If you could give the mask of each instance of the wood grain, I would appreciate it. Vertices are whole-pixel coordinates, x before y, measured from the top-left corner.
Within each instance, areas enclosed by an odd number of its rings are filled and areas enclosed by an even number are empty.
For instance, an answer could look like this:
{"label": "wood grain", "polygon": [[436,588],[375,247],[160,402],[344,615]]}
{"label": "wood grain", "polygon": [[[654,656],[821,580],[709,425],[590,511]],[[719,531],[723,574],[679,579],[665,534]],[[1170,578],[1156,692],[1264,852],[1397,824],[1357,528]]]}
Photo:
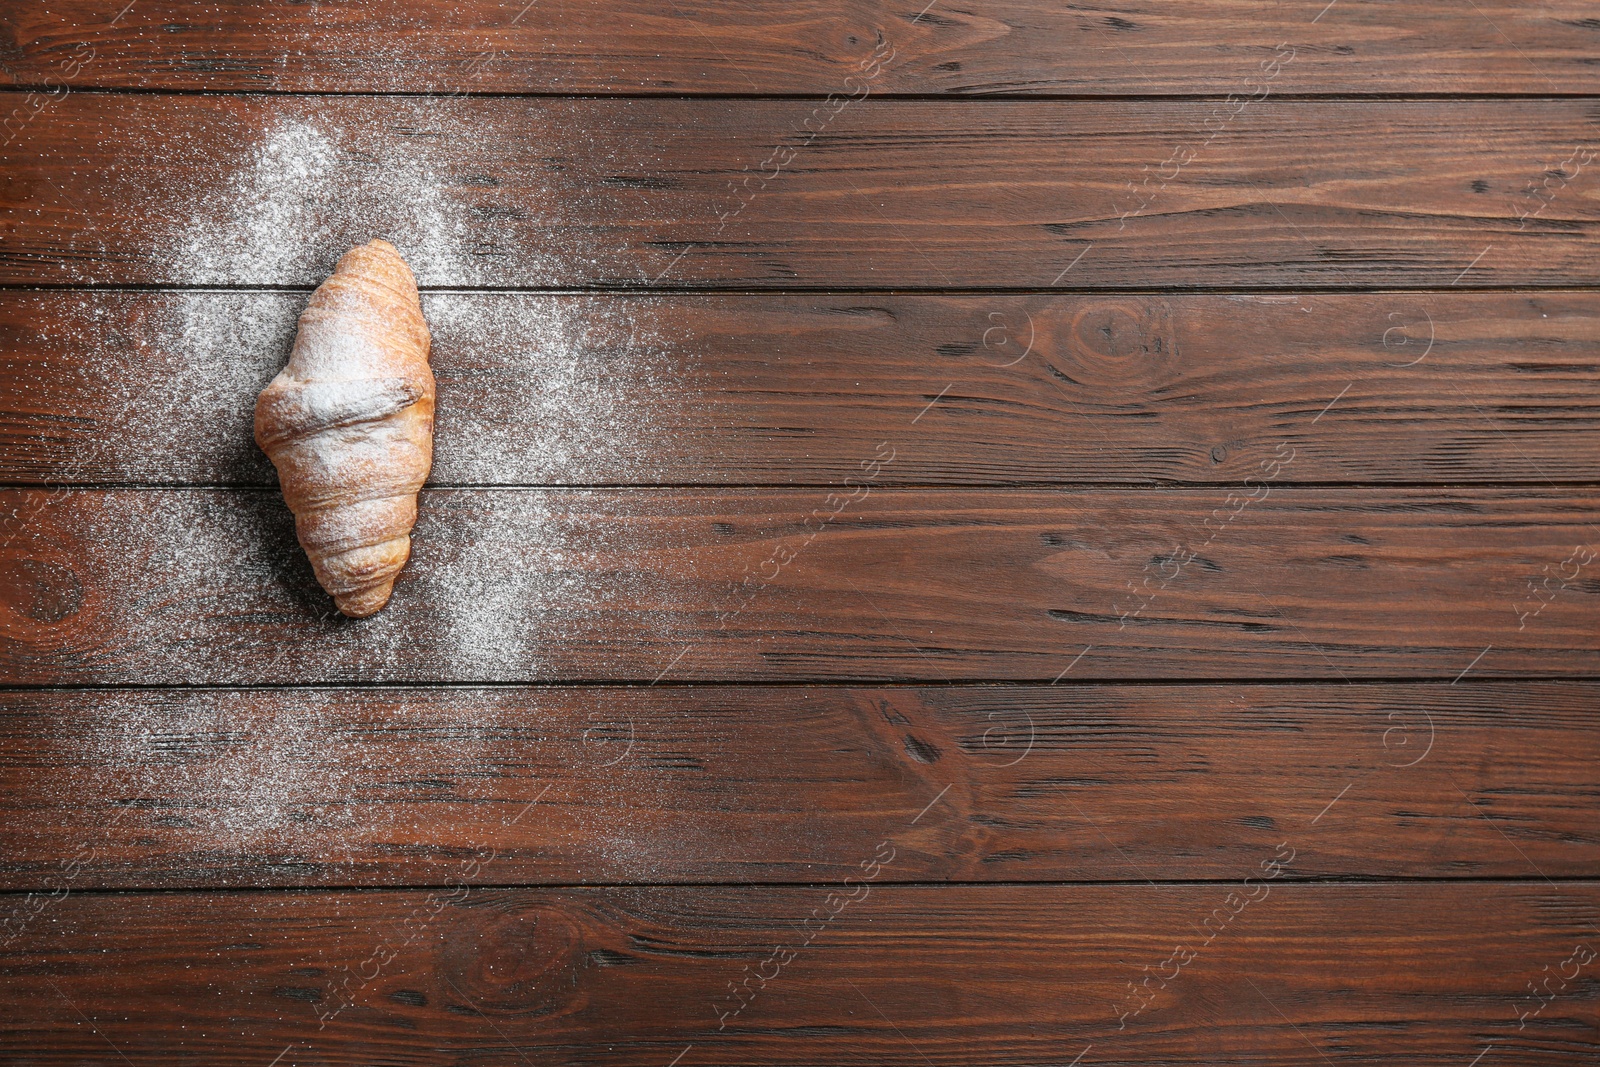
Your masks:
{"label": "wood grain", "polygon": [[294,540],[291,518],[275,490],[13,490],[0,494],[4,573],[0,681],[23,685],[553,681],[988,680],[1052,681],[1084,654],[1074,679],[1443,678],[1497,676],[1594,676],[1600,658],[1594,615],[1597,499],[1588,491],[1272,489],[1284,467],[1270,454],[1250,490],[1028,492],[872,489],[871,471],[835,491],[425,491],[412,559],[384,613],[356,624],[333,614]]}
{"label": "wood grain", "polygon": [[[440,389],[433,485],[831,484],[855,473],[893,425],[898,456],[880,475],[881,484],[1240,483],[1280,443],[1294,449],[1291,483],[1550,482],[1600,481],[1600,417],[1593,403],[1600,296],[1588,293],[1244,296],[804,296],[771,294],[639,296],[427,293],[423,302],[434,332],[433,363]],[[269,292],[10,292],[0,293],[0,481],[272,485],[272,467],[251,440],[254,396],[284,362],[305,294]]]}
{"label": "wood grain", "polygon": [[[1488,1044],[1504,1064],[1572,1065],[1597,1055],[1594,970],[1600,886],[1564,882],[1306,886],[1263,879],[1263,865],[1299,858],[1291,837],[1219,884],[1166,886],[714,887],[410,892],[80,895],[57,901],[0,954],[7,1048],[30,1064],[173,1063],[175,1046],[197,1062],[255,1067],[267,1064],[506,1064],[553,1062],[641,1065],[876,1063],[894,1065],[1067,1063],[1090,1047],[1079,1063],[1268,1063],[1295,1066],[1467,1063]],[[1546,1006],[1519,1030],[1519,1013],[1534,1010],[1529,981],[1549,977]],[[883,835],[879,877],[892,873],[901,833]],[[1129,988],[1149,976],[1146,1008]]]}
{"label": "wood grain", "polygon": [[893,828],[899,851],[887,881],[1227,880],[1291,836],[1301,853],[1288,877],[1586,877],[1600,858],[1593,684],[1425,685],[833,688],[10,691],[0,699],[0,887],[50,893],[64,888],[444,884],[472,852],[495,854],[471,880],[483,884],[839,881]]}
{"label": "wood grain", "polygon": [[1598,43],[1591,7],[1576,0],[1531,5],[1485,0],[1466,6],[1433,0],[1398,5],[1367,0],[1293,0],[1268,7],[1242,0],[1164,0],[1077,7],[1040,0],[988,0],[980,4],[895,5],[873,0],[844,5],[803,0],[660,5],[641,0],[573,0],[560,4],[467,0],[446,5],[387,0],[357,6],[142,0],[117,18],[118,4],[58,0],[47,7],[17,6],[1,19],[5,85],[210,90],[623,93],[832,93],[880,48],[888,58],[874,88],[882,93],[1061,93],[1088,94],[1233,93],[1283,41],[1296,48],[1291,91],[1306,93],[1505,93],[1596,92],[1600,87],[1591,59]]}
{"label": "wood grain", "polygon": [[206,96],[74,94],[42,110],[0,154],[0,284],[309,286],[323,280],[340,252],[377,234],[393,238],[428,287],[472,287],[1037,288],[1587,286],[1599,279],[1591,104],[1580,100],[1440,101],[1001,101],[991,102],[719,100]]}
{"label": "wood grain", "polygon": [[[0,1059],[9,1064],[400,1065],[1197,1065],[1559,1067],[1600,1059],[1600,800],[1593,710],[1600,685],[1595,138],[1600,20],[1581,2],[1335,0],[931,4],[606,0],[307,3],[57,0],[0,10],[0,256],[0,674]],[[342,620],[316,585],[247,423],[254,394],[283,361],[298,309],[343,250],[378,235],[394,239],[417,270],[438,342],[440,459],[395,603],[372,621]]]}

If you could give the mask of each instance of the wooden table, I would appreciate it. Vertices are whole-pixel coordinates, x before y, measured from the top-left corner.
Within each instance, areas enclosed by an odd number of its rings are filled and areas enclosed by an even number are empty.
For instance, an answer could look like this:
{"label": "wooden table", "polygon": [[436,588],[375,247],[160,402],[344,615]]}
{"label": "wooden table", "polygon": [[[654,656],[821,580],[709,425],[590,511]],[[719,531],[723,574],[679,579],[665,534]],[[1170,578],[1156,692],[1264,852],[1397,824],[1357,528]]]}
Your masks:
{"label": "wooden table", "polygon": [[[1172,0],[1098,7],[1029,0],[929,4],[611,0],[309,2],[53,0],[0,14],[0,683],[0,1062],[35,1065],[991,1064],[1580,1065],[1600,1056],[1600,625],[1600,183],[1600,21],[1588,3]],[[407,572],[381,616],[345,621],[317,587],[249,424],[254,395],[284,361],[299,309],[342,250],[377,235],[396,242],[420,276],[439,383],[437,459]]]}

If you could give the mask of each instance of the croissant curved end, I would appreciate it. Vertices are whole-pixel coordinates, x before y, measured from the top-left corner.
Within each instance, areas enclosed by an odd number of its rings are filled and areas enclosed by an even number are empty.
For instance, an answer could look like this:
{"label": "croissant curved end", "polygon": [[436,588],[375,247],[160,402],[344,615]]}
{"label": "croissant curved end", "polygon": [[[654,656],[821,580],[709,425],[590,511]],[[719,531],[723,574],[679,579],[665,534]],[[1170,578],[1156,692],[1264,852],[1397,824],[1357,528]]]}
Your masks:
{"label": "croissant curved end", "polygon": [[335,605],[341,613],[352,618],[365,618],[375,614],[386,605],[392,594],[395,580],[391,578],[384,582],[357,593],[335,596]]}
{"label": "croissant curved end", "polygon": [[393,245],[378,239],[342,255],[333,274],[313,293],[302,315],[290,361],[257,398],[254,437],[276,466],[286,502],[296,517],[297,534],[320,583],[343,614],[358,618],[373,615],[389,601],[397,576],[408,559],[417,498],[431,466],[435,381],[428,363],[432,339],[422,313],[414,276]]}

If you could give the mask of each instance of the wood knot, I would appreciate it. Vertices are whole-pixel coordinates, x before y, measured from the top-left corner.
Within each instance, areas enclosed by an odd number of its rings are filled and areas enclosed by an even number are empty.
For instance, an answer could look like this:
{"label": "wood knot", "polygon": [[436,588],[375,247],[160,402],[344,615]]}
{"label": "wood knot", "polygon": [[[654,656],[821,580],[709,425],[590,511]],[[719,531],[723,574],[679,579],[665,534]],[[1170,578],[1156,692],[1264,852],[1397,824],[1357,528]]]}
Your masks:
{"label": "wood knot", "polygon": [[1174,354],[1170,312],[1164,301],[1133,301],[1097,302],[1086,304],[1067,322],[1064,343],[1057,346],[1065,361],[1063,369],[1071,378],[1086,385],[1120,387],[1140,391],[1165,382],[1169,376]]}
{"label": "wood knot", "polygon": [[26,629],[56,626],[77,615],[85,603],[85,588],[77,575],[64,563],[32,556],[0,556],[0,606],[12,630],[18,622]]}
{"label": "wood knot", "polygon": [[454,929],[446,936],[442,956],[443,972],[452,976],[453,994],[465,997],[473,1007],[487,1015],[502,1014],[553,1016],[575,1010],[574,983],[583,961],[585,937],[581,928],[565,908],[547,904],[523,904],[513,899],[463,909]]}

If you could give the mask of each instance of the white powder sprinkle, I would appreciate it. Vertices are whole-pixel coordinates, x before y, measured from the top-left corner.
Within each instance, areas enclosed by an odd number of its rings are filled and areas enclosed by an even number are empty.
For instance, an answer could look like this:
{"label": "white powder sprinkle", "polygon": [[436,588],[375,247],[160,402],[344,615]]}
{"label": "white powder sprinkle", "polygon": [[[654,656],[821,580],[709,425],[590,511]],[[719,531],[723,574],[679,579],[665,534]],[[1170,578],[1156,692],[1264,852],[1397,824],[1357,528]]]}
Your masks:
{"label": "white powder sprinkle", "polygon": [[80,480],[217,482],[239,477],[241,470],[261,472],[266,460],[256,454],[252,430],[254,399],[287,354],[302,297],[297,294],[164,293],[160,294],[84,293],[67,297],[50,318],[54,332],[48,343],[70,358],[53,363],[52,392],[64,392],[65,404],[80,395],[82,411],[98,411],[113,429],[74,436],[53,453],[52,480]]}
{"label": "white powder sprinkle", "polygon": [[[561,103],[408,96],[404,98],[259,98],[241,104],[242,112],[199,111],[176,129],[152,128],[145,132],[163,158],[189,160],[188,169],[138,168],[105,176],[128,208],[159,279],[179,285],[304,285],[325,278],[343,252],[379,236],[396,245],[423,287],[502,287],[519,284],[568,284],[599,276],[629,276],[638,269],[626,227],[607,227],[615,174],[649,174],[658,166],[659,150],[639,131],[596,127],[611,112]],[[539,147],[576,122],[584,123],[590,136],[581,156],[542,159]],[[92,272],[96,259],[78,256],[81,269]]]}
{"label": "white powder sprinkle", "polygon": [[[41,853],[68,833],[116,877],[140,878],[139,855],[155,855],[154,873],[178,871],[207,885],[259,884],[263,869],[369,867],[402,842],[409,857],[440,862],[464,845],[494,879],[513,873],[491,856],[541,840],[548,854],[592,879],[681,877],[685,854],[725,855],[740,848],[719,812],[726,799],[691,767],[709,743],[675,736],[669,712],[639,709],[630,690],[589,690],[579,697],[540,690],[293,690],[124,691],[91,695],[76,715],[54,719],[37,765],[19,769],[21,785],[43,803],[36,833],[20,827],[23,855]],[[84,796],[99,797],[104,805],[84,809]]]}
{"label": "white powder sprinkle", "polygon": [[[74,514],[73,545],[87,587],[76,667],[114,684],[449,679],[501,681],[650,672],[682,648],[674,625],[673,520],[617,521],[617,495],[592,492],[432,493],[391,607],[361,624],[339,619],[313,584],[282,501],[274,492],[117,492],[36,503]],[[316,283],[348,248],[380,235],[396,243],[424,285],[504,284],[503,256],[514,255],[516,278],[577,277],[569,254],[556,269],[522,244],[506,252],[506,236],[447,165],[474,131],[453,127],[445,139],[411,135],[440,125],[453,102],[246,101],[238,106],[274,112],[220,181],[178,190],[122,189],[133,213],[150,204],[165,214],[133,220],[149,238],[161,280],[184,286]],[[683,424],[682,361],[654,327],[648,299],[425,293],[441,383],[435,483],[652,481],[660,444]],[[256,393],[285,362],[305,293],[83,293],[64,321],[65,345],[83,353],[81,390],[120,423],[86,454],[130,480],[210,481],[266,469],[249,432]],[[104,764],[127,769],[126,792],[192,801],[193,818],[176,811],[162,826],[199,847],[289,855],[356,817],[340,798],[351,785],[383,772],[383,748],[355,743],[337,694],[300,690],[271,704],[271,715],[242,715],[251,693],[217,693],[195,702],[129,700],[95,728]],[[219,118],[220,126],[170,134],[163,151],[212,160],[240,132]],[[583,178],[555,177],[523,211],[556,229]],[[619,828],[597,846],[615,857],[644,845]],[[466,158],[493,154],[469,143]],[[371,127],[349,120],[371,112]]]}
{"label": "white powder sprinkle", "polygon": [[437,432],[437,482],[488,484],[647,484],[663,476],[659,458],[688,417],[710,417],[701,398],[685,388],[688,367],[674,340],[663,335],[653,322],[654,301],[619,297],[537,297],[502,294],[426,294],[423,307],[434,331],[441,387]]}
{"label": "white powder sprinkle", "polygon": [[[636,298],[427,293],[422,302],[434,336],[433,364],[439,387],[433,484],[647,484],[672,476],[659,459],[671,447],[682,448],[687,430],[715,419],[691,378],[694,369],[678,343],[654,326],[654,300]],[[180,292],[155,294],[85,293],[62,298],[46,344],[63,355],[52,362],[50,389],[71,409],[102,412],[116,432],[84,432],[66,437],[55,424],[39,426],[36,449],[53,479],[211,483],[270,477],[270,466],[252,441],[255,397],[286,362],[305,293]],[[704,433],[694,446],[712,447]]]}
{"label": "white powder sprinkle", "polygon": [[164,272],[183,285],[284,283],[325,276],[343,251],[381,235],[397,245],[420,280],[465,279],[472,276],[472,230],[462,205],[449,202],[443,188],[449,181],[422,152],[407,153],[408,159],[387,159],[370,144],[347,145],[341,134],[314,120],[283,116],[272,123],[243,166],[208,196],[196,197],[195,210],[168,248],[173,255]]}
{"label": "white powder sprinkle", "polygon": [[[290,699],[259,700],[249,692],[209,692],[160,701],[140,698],[114,700],[96,726],[98,746],[92,757],[119,776],[107,792],[119,802],[149,807],[131,818],[137,822],[157,820],[169,847],[286,855],[345,832],[356,820],[344,789],[350,782],[373,779],[383,765],[378,752],[365,747],[334,693],[313,690],[295,692]],[[368,805],[360,810],[364,819],[374,814]]]}
{"label": "white powder sprinkle", "polygon": [[[275,491],[115,491],[71,498],[72,543],[56,547],[82,561],[71,565],[85,585],[82,607],[73,621],[79,649],[74,676],[108,684],[249,684],[299,682],[516,681],[652,675],[682,648],[677,607],[682,561],[680,523],[647,499],[622,491],[441,491],[428,493],[410,558],[387,608],[361,622],[340,618],[312,577],[283,501]],[[36,525],[25,506],[22,529]]]}

